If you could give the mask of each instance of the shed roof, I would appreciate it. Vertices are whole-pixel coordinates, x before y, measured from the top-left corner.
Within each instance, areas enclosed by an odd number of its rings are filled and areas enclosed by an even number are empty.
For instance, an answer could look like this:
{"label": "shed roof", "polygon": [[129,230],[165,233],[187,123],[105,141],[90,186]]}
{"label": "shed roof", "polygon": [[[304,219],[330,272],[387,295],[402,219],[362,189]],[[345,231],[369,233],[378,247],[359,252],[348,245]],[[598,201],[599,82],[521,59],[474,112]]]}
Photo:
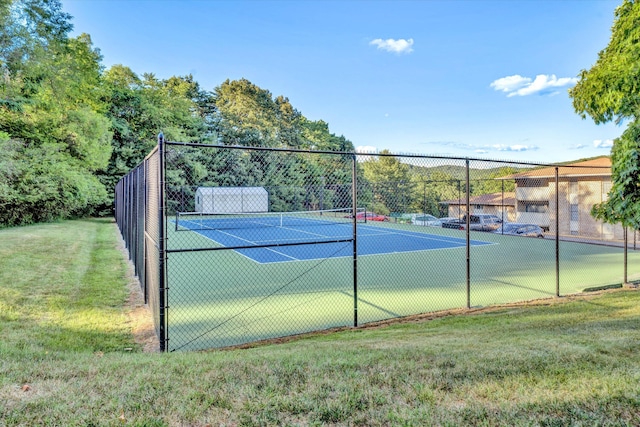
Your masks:
{"label": "shed roof", "polygon": [[202,194],[214,194],[218,195],[223,194],[267,194],[266,188],[262,187],[198,187],[196,191]]}

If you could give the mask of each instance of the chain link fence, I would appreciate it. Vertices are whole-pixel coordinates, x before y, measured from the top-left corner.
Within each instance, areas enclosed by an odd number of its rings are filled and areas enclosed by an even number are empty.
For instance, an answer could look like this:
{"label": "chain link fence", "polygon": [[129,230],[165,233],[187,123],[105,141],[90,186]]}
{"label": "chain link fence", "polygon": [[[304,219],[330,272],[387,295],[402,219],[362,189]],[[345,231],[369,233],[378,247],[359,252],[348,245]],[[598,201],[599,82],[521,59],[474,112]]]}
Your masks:
{"label": "chain link fence", "polygon": [[610,184],[610,166],[595,163],[575,166],[560,166],[428,156],[331,152],[165,142],[160,137],[158,146],[143,163],[120,181],[116,189],[116,218],[151,310],[162,351],[177,351],[224,347],[338,327],[350,327],[383,320],[448,309],[467,308],[565,295],[615,285],[640,278],[640,270],[636,270],[635,233],[594,220],[589,213],[592,206],[605,200]]}

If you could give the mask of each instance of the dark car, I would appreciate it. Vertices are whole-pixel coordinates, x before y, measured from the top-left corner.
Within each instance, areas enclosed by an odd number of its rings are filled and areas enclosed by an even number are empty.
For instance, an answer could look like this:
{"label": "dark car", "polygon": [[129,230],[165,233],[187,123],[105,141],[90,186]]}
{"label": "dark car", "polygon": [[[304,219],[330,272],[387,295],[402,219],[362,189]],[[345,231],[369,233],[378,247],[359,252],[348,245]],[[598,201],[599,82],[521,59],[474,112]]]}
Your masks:
{"label": "dark car", "polygon": [[500,227],[493,232],[497,234],[512,235],[543,238],[544,237],[544,233],[543,229],[539,226],[534,224],[514,223],[505,223]]}

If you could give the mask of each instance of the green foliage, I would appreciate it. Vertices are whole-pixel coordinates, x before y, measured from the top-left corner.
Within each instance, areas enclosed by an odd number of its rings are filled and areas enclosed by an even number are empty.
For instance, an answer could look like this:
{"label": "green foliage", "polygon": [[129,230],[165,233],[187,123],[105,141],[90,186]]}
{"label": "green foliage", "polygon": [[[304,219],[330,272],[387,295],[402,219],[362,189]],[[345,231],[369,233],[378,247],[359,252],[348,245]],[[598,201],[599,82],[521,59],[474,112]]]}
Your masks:
{"label": "green foliage", "polygon": [[107,191],[94,175],[95,171],[105,167],[111,151],[111,135],[108,121],[101,113],[105,106],[99,98],[100,92],[101,71],[99,50],[92,48],[90,37],[85,34],[70,40],[65,36],[70,29],[69,16],[61,12],[60,1],[25,0],[12,2],[0,9],[0,17],[5,25],[0,32],[0,70],[3,74],[2,96],[3,101],[0,105],[0,132],[3,132],[2,145],[3,182],[0,194],[0,225],[5,226],[70,217],[92,213],[96,205],[105,202]]}
{"label": "green foliage", "polygon": [[406,212],[410,202],[409,195],[413,187],[413,183],[411,179],[409,166],[390,154],[389,150],[382,150],[381,156],[372,158],[362,163],[362,168],[364,172],[364,177],[371,187],[371,190],[374,195],[373,201],[379,211],[384,210],[390,212]]}
{"label": "green foliage", "polygon": [[[271,209],[275,211],[309,209],[323,209],[348,206],[351,197],[349,188],[345,185],[351,181],[352,156],[319,156],[307,157],[301,154],[251,153],[244,157],[233,154],[216,152],[209,160],[199,155],[185,153],[183,161],[188,170],[205,170],[208,176],[202,178],[205,182],[217,185],[261,185],[269,188]],[[345,138],[330,133],[327,123],[320,121],[310,121],[294,108],[286,97],[280,96],[274,98],[270,92],[260,88],[246,79],[234,81],[228,80],[214,90],[212,100],[215,107],[205,110],[212,125],[212,132],[221,144],[257,147],[289,148],[352,152],[353,144]],[[229,156],[234,157],[235,165],[228,164]]]}
{"label": "green foliage", "polygon": [[620,138],[616,139],[612,151],[612,175],[613,185],[607,201],[593,207],[592,213],[595,217],[610,223],[620,222],[626,226],[640,227],[640,189],[637,184],[640,173],[639,125],[640,115],[640,2],[633,0],[624,0],[622,4],[616,9],[611,38],[608,46],[599,53],[597,62],[589,71],[581,70],[579,83],[569,91],[576,112],[584,118],[588,115],[598,124],[614,120],[619,123],[628,120],[628,126]]}
{"label": "green foliage", "polygon": [[437,217],[448,216],[447,206],[439,203],[448,200],[454,200],[460,198],[460,180],[454,178],[450,175],[436,168],[433,170],[415,169],[411,178],[414,184],[412,194],[411,211],[430,214]]}
{"label": "green foliage", "polygon": [[[111,212],[112,190],[120,178],[141,162],[154,145],[158,134],[162,131],[168,140],[200,143],[215,142],[238,145],[352,151],[354,146],[344,138],[331,134],[326,123],[307,120],[284,96],[276,97],[245,79],[224,82],[212,93],[201,89],[191,75],[160,80],[152,72],[138,76],[122,64],[105,71],[101,64],[102,56],[87,34],[69,38],[71,16],[62,12],[61,0],[5,0],[0,3],[0,141],[2,145],[0,182],[0,224],[7,226],[79,215]],[[184,187],[188,178],[207,185],[251,185],[258,182],[271,187],[273,208],[286,209],[293,199],[296,207],[331,207],[337,203],[347,203],[350,193],[338,184],[350,179],[351,160],[325,156],[318,161],[300,156],[256,158],[215,152],[210,156],[184,150],[170,154],[181,168],[166,173],[175,185]],[[196,189],[185,187],[179,193],[190,197]],[[301,184],[303,176],[311,176],[315,184]]]}
{"label": "green foliage", "polygon": [[[216,134],[208,123],[213,107],[213,102],[209,93],[201,89],[191,76],[181,77],[172,77],[166,80],[159,80],[152,74],[146,74],[141,78],[126,66],[115,65],[104,73],[104,102],[109,106],[106,115],[111,122],[113,151],[106,167],[98,173],[101,181],[107,188],[114,188],[119,179],[140,163],[155,145],[157,136],[162,131],[167,139],[188,142],[207,142],[212,140]],[[204,169],[198,162],[203,159],[193,159],[194,164],[189,166],[196,176],[203,175],[194,171]],[[105,211],[110,211],[113,200],[111,196],[101,208]],[[189,163],[189,154],[180,161]]]}
{"label": "green foliage", "polygon": [[501,167],[490,171],[487,176],[472,183],[471,190],[472,195],[478,195],[505,192],[511,192],[515,191],[515,181],[511,180],[503,181],[495,178],[507,176],[517,173],[517,169],[512,167]]}
{"label": "green foliage", "polygon": [[82,216],[90,214],[93,206],[104,202],[107,196],[105,188],[94,175],[86,173],[86,169],[67,153],[60,151],[59,145],[51,144],[35,147],[29,146],[14,140],[0,141],[0,215],[0,222],[2,226],[33,223]]}
{"label": "green foliage", "polygon": [[0,71],[14,74],[20,71],[30,60],[37,49],[65,41],[72,28],[70,21],[71,16],[63,12],[61,2],[56,0],[1,0],[0,5]]}
{"label": "green foliage", "polygon": [[579,75],[580,81],[568,92],[572,98],[575,110],[584,118],[588,115],[598,124],[605,123],[615,119],[618,123],[624,119],[637,119],[640,105],[640,3],[636,0],[624,0],[622,4],[616,9],[610,42],[606,48],[599,52],[598,59],[593,67],[589,70],[582,70]]}
{"label": "green foliage", "polygon": [[[176,167],[167,171],[167,177],[180,200],[169,200],[170,209],[188,208],[195,189],[194,184],[236,186],[263,185],[269,187],[271,208],[275,210],[324,209],[351,206],[352,143],[344,137],[331,134],[327,122],[307,120],[285,96],[276,96],[245,79],[225,81],[212,92],[203,91],[191,75],[163,80],[148,72],[139,76],[126,66],[118,64],[105,71],[101,64],[102,56],[87,34],[68,38],[72,25],[59,0],[12,0],[0,3],[0,140],[3,148],[0,190],[0,222],[5,226],[79,215],[112,212],[112,190],[120,178],[141,162],[156,143],[156,136],[162,131],[168,140],[206,143],[343,152],[343,156],[268,155],[260,156],[229,152],[176,150],[169,154]],[[419,187],[408,166],[391,157],[384,157],[369,164],[357,165],[358,181],[364,183],[361,201],[381,212],[402,211],[417,208],[435,213],[446,190],[430,188],[428,200],[413,194]]]}
{"label": "green foliage", "polygon": [[636,229],[640,228],[640,122],[636,120],[630,124],[621,137],[617,139],[612,150],[612,179],[614,184],[608,196],[608,201],[593,206],[592,213],[595,217],[610,223],[619,223]]}
{"label": "green foliage", "polygon": [[[234,145],[239,145],[273,147],[279,145],[277,138],[277,124],[278,108],[269,91],[262,89],[245,79],[235,81],[228,80],[214,90],[214,94],[217,111],[216,123],[219,136],[224,143]],[[285,105],[280,106],[286,109]]]}

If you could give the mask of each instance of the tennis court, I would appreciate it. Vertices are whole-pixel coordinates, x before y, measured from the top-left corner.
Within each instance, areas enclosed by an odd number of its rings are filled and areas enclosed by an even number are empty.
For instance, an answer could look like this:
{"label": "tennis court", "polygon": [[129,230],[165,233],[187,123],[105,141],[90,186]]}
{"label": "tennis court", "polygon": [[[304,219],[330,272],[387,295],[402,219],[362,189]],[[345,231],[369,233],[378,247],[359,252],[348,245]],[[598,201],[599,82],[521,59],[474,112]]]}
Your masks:
{"label": "tennis court", "polygon": [[[602,287],[640,279],[640,250],[627,252],[615,244],[619,230],[600,227],[588,218],[587,204],[580,211],[580,224],[568,222],[569,205],[553,201],[543,189],[554,190],[560,201],[572,200],[562,186],[546,181],[525,186],[536,203],[549,200],[548,212],[524,212],[552,225],[544,239],[471,232],[469,245],[464,231],[412,223],[402,216],[439,210],[439,199],[470,201],[473,191],[489,192],[484,174],[488,162],[460,165],[459,159],[377,156],[373,158],[349,153],[313,152],[267,148],[176,143],[159,144],[140,165],[117,185],[116,217],[142,285],[163,350],[176,351],[222,347],[336,327],[345,327],[441,310],[483,306],[568,295],[592,287]],[[398,163],[413,164],[410,181],[363,176],[364,162],[375,168]],[[514,217],[506,191],[516,183],[502,180],[494,208]],[[467,184],[452,176],[441,181],[430,174],[443,168],[453,173],[462,166]],[[573,239],[600,235],[614,246],[600,245]],[[402,214],[389,221],[368,220],[385,212]],[[591,188],[578,186],[578,193],[586,201]],[[365,206],[368,212],[361,212],[356,206]]]}
{"label": "tennis court", "polygon": [[[359,324],[425,312],[466,306],[466,235],[462,231],[387,222],[357,224],[358,263],[357,268],[357,294],[354,290],[353,242],[348,240],[353,226],[351,219],[341,218],[305,219],[304,225],[285,224],[275,219],[258,226],[236,222],[214,223],[212,217],[189,226],[182,219],[176,232],[175,220],[170,220],[169,247],[187,248],[185,252],[171,252],[168,258],[172,286],[169,293],[171,335],[169,349],[176,350],[221,347],[251,341],[353,324],[355,300]],[[555,296],[555,244],[554,240],[503,236],[491,233],[473,232],[471,238],[471,306],[550,297]],[[620,265],[622,249],[567,242],[561,242],[561,294],[579,292],[587,285],[604,285],[620,282],[622,271],[614,266]],[[294,246],[248,247],[289,242]],[[222,250],[193,251],[187,249],[205,246]],[[634,259],[640,258],[640,253],[633,253]],[[326,242],[307,245],[309,241]]]}
{"label": "tennis court", "polygon": [[[470,242],[471,285],[467,290],[467,260],[465,231],[390,222],[356,222],[357,268],[353,261],[353,219],[343,211],[217,215],[198,214],[178,216],[168,220],[168,269],[171,286],[168,293],[169,350],[181,350],[220,347],[323,329],[353,325],[356,317],[358,324],[466,306],[480,306],[556,296],[556,271],[555,240],[508,236],[472,231]],[[622,248],[609,247],[560,241],[560,295],[580,292],[586,287],[620,283],[622,279]],[[640,252],[632,252],[633,259],[639,260]]]}
{"label": "tennis court", "polygon": [[[339,211],[332,211],[309,213],[292,213],[244,215],[192,215],[191,218],[183,214],[182,220],[173,221],[177,229],[188,230],[208,239],[218,246],[238,248],[246,246],[254,246],[254,248],[236,249],[237,252],[256,262],[263,264],[345,257],[353,257],[353,248],[343,243],[353,238],[353,221]],[[459,248],[466,246],[466,238],[425,233],[392,228],[383,223],[370,222],[366,223],[357,223],[357,252],[359,256],[400,253]],[[493,243],[479,240],[471,240],[471,246],[481,246]]]}

